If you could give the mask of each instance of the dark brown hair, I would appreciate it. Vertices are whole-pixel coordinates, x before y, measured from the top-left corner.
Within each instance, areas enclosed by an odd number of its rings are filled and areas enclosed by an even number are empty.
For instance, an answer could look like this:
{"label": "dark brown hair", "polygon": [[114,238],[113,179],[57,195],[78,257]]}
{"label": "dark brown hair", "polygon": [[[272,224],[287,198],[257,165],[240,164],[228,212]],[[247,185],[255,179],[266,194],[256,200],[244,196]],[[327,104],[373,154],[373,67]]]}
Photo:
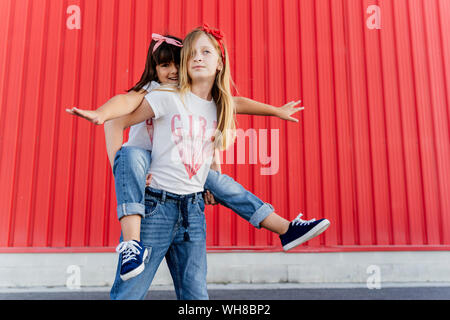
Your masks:
{"label": "dark brown hair", "polygon": [[[162,42],[160,46],[153,52],[153,48],[158,41],[152,40],[148,50],[146,63],[144,71],[139,81],[131,88],[126,92],[135,91],[139,92],[148,82],[154,81],[159,82],[156,70],[156,66],[165,63],[169,63],[174,62],[178,67],[180,63],[180,57],[181,47],[175,46],[166,42]],[[170,38],[178,40],[181,44],[182,40],[174,36],[168,35],[164,36]]]}

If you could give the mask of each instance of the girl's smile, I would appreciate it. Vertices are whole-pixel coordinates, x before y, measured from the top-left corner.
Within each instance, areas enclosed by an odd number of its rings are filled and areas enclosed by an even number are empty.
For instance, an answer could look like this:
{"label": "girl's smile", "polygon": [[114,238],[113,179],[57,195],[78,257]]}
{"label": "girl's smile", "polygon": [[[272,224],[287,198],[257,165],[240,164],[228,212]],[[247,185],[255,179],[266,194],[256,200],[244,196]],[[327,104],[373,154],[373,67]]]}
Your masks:
{"label": "girl's smile", "polygon": [[173,61],[169,63],[163,63],[156,66],[156,70],[159,81],[163,84],[173,84],[177,85],[178,83],[178,67]]}

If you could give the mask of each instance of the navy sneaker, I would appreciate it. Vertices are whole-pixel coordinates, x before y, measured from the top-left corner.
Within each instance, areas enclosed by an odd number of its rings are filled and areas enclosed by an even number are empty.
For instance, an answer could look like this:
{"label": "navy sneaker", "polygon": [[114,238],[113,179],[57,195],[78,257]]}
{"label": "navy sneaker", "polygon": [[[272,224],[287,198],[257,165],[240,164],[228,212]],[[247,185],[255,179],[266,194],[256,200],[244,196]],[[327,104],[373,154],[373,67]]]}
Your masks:
{"label": "navy sneaker", "polygon": [[330,224],[330,220],[324,219],[316,220],[314,219],[306,221],[301,219],[302,214],[300,213],[290,224],[288,230],[285,234],[279,236],[284,250],[286,251],[291,249],[307,241],[320,234],[327,229]]}
{"label": "navy sneaker", "polygon": [[116,251],[122,255],[122,262],[120,274],[121,280],[125,281],[138,275],[144,270],[145,266],[144,262],[148,254],[148,249],[144,248],[141,242],[134,240],[121,242],[116,248]]}

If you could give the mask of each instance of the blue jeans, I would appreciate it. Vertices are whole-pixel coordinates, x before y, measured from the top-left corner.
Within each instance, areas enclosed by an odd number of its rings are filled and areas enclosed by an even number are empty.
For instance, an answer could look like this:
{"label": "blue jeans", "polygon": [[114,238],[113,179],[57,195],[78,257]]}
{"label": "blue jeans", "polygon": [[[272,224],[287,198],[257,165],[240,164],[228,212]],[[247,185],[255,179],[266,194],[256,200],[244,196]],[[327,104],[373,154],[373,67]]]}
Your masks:
{"label": "blue jeans", "polygon": [[[151,161],[151,152],[138,147],[122,147],[117,153],[115,157],[113,169],[115,183],[117,202],[117,212],[119,220],[125,215],[138,214],[143,218],[145,217],[145,197],[146,175],[149,169]],[[255,227],[260,229],[260,223],[271,213],[275,211],[271,204],[266,203],[250,192],[232,178],[225,174],[210,170],[207,177],[204,188],[210,191],[218,203],[232,210]]]}
{"label": "blue jeans", "polygon": [[142,273],[135,277],[125,281],[120,278],[121,255],[118,264],[115,280],[110,293],[111,299],[144,299],[160,264],[165,256],[173,281],[177,299],[182,300],[208,300],[206,275],[207,275],[206,240],[206,222],[204,214],[204,202],[202,193],[195,193],[187,195],[178,195],[161,190],[149,188],[146,189],[145,202],[146,209],[144,217],[141,221],[141,241],[148,250],[149,254],[145,262],[145,268]]}
{"label": "blue jeans", "polygon": [[[137,147],[123,147],[116,153],[113,169],[118,207],[117,212],[119,219],[126,215],[138,214],[142,216],[141,225],[141,240],[149,251],[144,272],[138,276],[124,282],[119,278],[121,261],[119,260],[114,284],[111,290],[111,299],[143,299],[148,290],[161,261],[165,256],[174,282],[177,299],[207,299],[206,284],[206,226],[204,214],[204,200],[197,193],[192,204],[183,202],[186,197],[146,187],[146,175],[149,169],[151,161],[151,152]],[[217,202],[229,208],[257,228],[260,228],[260,223],[275,209],[269,204],[264,202],[243,187],[229,176],[210,169],[204,188],[210,190]],[[188,238],[190,241],[181,241],[181,237]],[[196,279],[190,282],[186,279]]]}
{"label": "blue jeans", "polygon": [[146,176],[150,166],[151,158],[151,151],[136,147],[123,147],[117,151],[114,161],[113,170],[115,185],[115,189],[117,201],[117,212],[119,220],[124,216],[138,214],[143,218],[145,217],[145,198]]}
{"label": "blue jeans", "polygon": [[210,169],[205,183],[204,188],[212,193],[216,201],[220,204],[230,209],[249,222],[255,227],[259,229],[260,228],[260,224],[270,213],[274,212],[273,206],[267,203],[265,203],[256,196],[250,192],[228,175]]}

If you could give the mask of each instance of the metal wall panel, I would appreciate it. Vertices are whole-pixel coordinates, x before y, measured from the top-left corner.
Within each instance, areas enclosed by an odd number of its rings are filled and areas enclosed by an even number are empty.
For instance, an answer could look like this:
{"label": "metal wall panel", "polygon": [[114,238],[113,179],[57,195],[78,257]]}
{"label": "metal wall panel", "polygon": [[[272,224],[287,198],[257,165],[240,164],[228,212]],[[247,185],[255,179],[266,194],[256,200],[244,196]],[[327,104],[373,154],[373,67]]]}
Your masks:
{"label": "metal wall panel", "polygon": [[[50,251],[108,251],[117,244],[120,228],[116,216],[113,178],[105,150],[103,128],[73,117],[63,111],[68,106],[98,107],[111,97],[131,87],[140,78],[152,32],[169,33],[181,37],[204,21],[225,31],[236,89],[240,95],[278,106],[301,98],[306,109],[298,115],[299,123],[285,122],[280,119],[237,115],[238,127],[248,134],[255,133],[255,142],[246,146],[245,163],[239,164],[238,143],[223,154],[223,170],[265,201],[273,204],[278,214],[292,220],[301,211],[308,219],[326,217],[333,223],[325,234],[296,249],[304,251],[388,250],[448,250],[450,246],[450,129],[449,125],[450,57],[450,0],[384,0],[374,1],[352,0],[152,0],[0,0],[0,193],[0,251],[17,252]],[[281,250],[278,237],[268,231],[255,229],[225,207],[207,207],[207,241],[209,250]],[[260,142],[268,140],[268,148],[280,152],[277,174],[263,175],[261,170],[267,169]],[[77,17],[72,8],[79,8],[80,28],[71,28]],[[253,151],[257,152],[257,163],[249,161]]]}

